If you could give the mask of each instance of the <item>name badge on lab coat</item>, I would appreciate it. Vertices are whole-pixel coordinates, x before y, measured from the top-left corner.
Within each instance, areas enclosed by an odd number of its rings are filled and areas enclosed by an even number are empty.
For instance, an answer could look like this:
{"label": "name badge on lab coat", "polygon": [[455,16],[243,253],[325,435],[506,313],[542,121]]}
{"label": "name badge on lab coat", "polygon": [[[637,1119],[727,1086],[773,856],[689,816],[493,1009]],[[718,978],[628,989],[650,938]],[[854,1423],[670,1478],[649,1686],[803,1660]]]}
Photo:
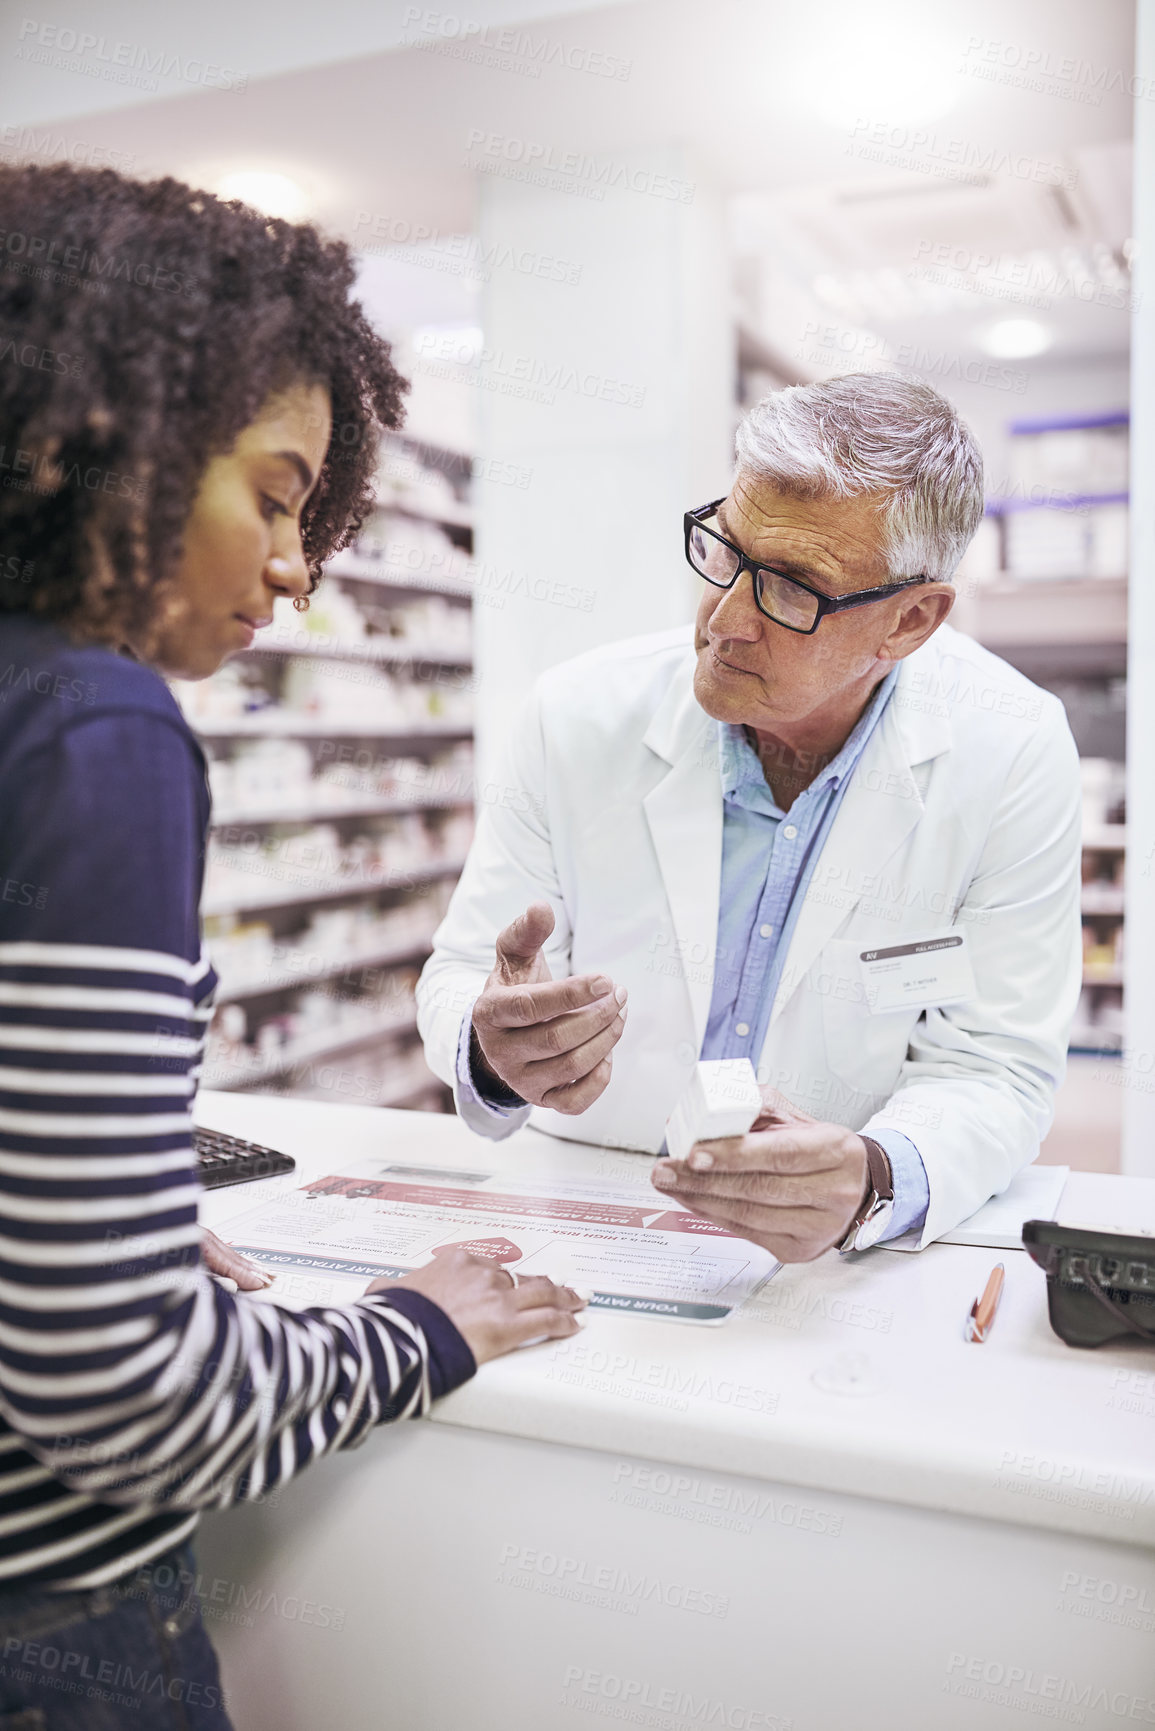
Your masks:
{"label": "name badge on lab coat", "polygon": [[883,947],[863,949],[859,955],[859,965],[871,1013],[880,1013],[908,1006],[944,1006],[974,996],[975,984],[965,932],[953,929]]}

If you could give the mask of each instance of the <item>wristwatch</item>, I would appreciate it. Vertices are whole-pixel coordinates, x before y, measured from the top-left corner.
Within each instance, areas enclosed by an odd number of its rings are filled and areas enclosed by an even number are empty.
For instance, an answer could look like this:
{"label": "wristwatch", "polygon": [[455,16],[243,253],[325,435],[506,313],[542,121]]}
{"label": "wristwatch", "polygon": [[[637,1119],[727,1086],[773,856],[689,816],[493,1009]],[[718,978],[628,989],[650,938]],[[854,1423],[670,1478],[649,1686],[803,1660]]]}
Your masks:
{"label": "wristwatch", "polygon": [[878,1243],[884,1235],[890,1223],[894,1208],[894,1189],[890,1163],[881,1145],[869,1137],[863,1136],[868,1162],[870,1189],[846,1236],[839,1246],[840,1253],[865,1250]]}

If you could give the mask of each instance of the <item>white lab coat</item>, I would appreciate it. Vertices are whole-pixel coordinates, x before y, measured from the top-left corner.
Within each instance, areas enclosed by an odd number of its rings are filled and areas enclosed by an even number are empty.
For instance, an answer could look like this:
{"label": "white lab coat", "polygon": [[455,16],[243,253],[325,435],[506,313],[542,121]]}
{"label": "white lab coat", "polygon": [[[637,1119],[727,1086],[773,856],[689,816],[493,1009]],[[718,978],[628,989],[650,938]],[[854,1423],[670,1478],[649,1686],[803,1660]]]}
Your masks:
{"label": "white lab coat", "polygon": [[[930,1200],[922,1243],[950,1230],[1031,1161],[1049,1124],[1080,984],[1080,781],[1077,756],[1060,702],[971,640],[945,626],[900,665],[897,685],[861,756],[814,870],[789,945],[757,1072],[813,1115],[867,1132],[898,1129],[917,1146],[928,1174]],[[723,828],[717,726],[692,696],[694,651],[684,628],[595,650],[549,671],[533,689],[496,780],[479,788],[477,837],[417,990],[419,1023],[431,1068],[456,1089],[456,1056],[462,1019],[493,966],[495,934],[536,898],[550,902],[557,922],[545,953],[554,977],[598,971],[629,988],[629,1015],[606,1091],[578,1117],[533,1108],[531,1123],[566,1138],[654,1153],[700,1051],[712,995]],[[951,929],[965,930],[976,984],[974,996],[950,1006],[870,1012],[858,967],[861,949]],[[480,1129],[478,1109],[459,1098],[461,1114]]]}

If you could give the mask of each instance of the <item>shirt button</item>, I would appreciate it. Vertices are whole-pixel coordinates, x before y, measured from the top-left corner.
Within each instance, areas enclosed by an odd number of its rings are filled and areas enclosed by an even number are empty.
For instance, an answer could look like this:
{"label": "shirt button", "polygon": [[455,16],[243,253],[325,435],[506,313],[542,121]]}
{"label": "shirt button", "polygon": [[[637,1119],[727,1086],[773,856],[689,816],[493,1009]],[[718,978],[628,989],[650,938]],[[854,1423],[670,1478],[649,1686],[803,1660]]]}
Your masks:
{"label": "shirt button", "polygon": [[749,1025],[744,1022],[739,1022],[736,1026],[736,1033],[743,1038],[749,1034]]}
{"label": "shirt button", "polygon": [[764,938],[769,938],[773,932],[773,926],[765,923],[760,926],[759,931],[760,936]]}
{"label": "shirt button", "polygon": [[783,832],[784,837],[789,840],[795,839],[798,833],[797,827],[792,824],[789,824],[784,827]]}

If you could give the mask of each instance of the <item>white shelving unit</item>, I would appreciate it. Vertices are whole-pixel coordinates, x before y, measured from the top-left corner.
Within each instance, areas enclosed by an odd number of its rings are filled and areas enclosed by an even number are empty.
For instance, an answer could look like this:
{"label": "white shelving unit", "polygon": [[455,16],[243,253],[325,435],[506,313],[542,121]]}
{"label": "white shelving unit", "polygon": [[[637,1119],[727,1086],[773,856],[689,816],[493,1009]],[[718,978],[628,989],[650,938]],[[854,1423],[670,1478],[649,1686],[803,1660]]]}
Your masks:
{"label": "white shelving unit", "polygon": [[367,1042],[416,1031],[415,1017],[364,1018],[290,1042],[267,1055],[255,1053],[252,1060],[231,1068],[226,1064],[218,1069],[211,1086],[227,1090],[247,1087],[287,1073],[320,1059]]}
{"label": "white shelving unit", "polygon": [[398,647],[388,642],[345,643],[309,641],[308,634],[302,632],[299,641],[257,640],[249,653],[256,655],[291,655],[296,657],[363,662],[372,665],[393,665],[402,666],[428,664],[442,666],[472,666],[472,656],[468,653],[446,653],[443,646],[436,644],[407,643]]}
{"label": "white shelving unit", "polygon": [[201,909],[207,919],[285,908],[311,907],[377,893],[402,891],[449,878],[457,880],[465,860],[458,859],[451,862],[440,862],[351,881],[332,880],[322,877],[276,889],[255,887],[249,896],[234,891],[205,896]]}
{"label": "white shelving unit", "polygon": [[319,799],[313,801],[279,806],[238,808],[235,812],[219,808],[214,810],[212,828],[217,831],[246,825],[255,826],[280,823],[305,823],[352,817],[390,816],[418,810],[444,810],[471,803],[467,799],[448,796],[442,799],[389,798],[376,800],[365,798],[332,803]]}
{"label": "white shelving unit", "polygon": [[407,727],[398,725],[374,726],[359,718],[336,716],[304,716],[286,713],[272,706],[266,710],[226,719],[211,718],[196,721],[197,733],[203,739],[261,738],[328,738],[341,735],[390,743],[399,747],[424,741],[438,741],[472,738],[472,727],[463,724],[433,725]]}
{"label": "white shelving unit", "polygon": [[394,435],[383,452],[378,505],[355,546],[334,557],[305,615],[279,603],[274,623],[251,648],[203,685],[176,688],[209,759],[214,802],[203,904],[208,946],[221,978],[203,1085],[226,1089],[261,1089],[353,1103],[449,1107],[449,1093],[427,1069],[417,1035],[413,988],[468,846],[472,820],[472,630],[470,458]]}
{"label": "white shelving unit", "polygon": [[412,567],[396,564],[383,557],[359,556],[348,549],[335,557],[328,568],[332,576],[356,580],[362,583],[382,586],[391,590],[419,594],[435,594],[462,600],[471,599],[472,591],[467,583],[438,575],[432,571],[418,575]]}
{"label": "white shelving unit", "polygon": [[1126,668],[1127,610],[1126,533],[1127,413],[1119,413],[1020,423],[1010,428],[1017,465],[1015,494],[987,506],[998,541],[997,570],[988,571],[976,598],[976,633],[983,643],[1064,698],[1084,763],[1085,823],[1083,849],[1084,988],[1070,1049],[1103,1057],[1118,1056],[1122,1046],[1125,824],[1122,820],[1123,702]]}
{"label": "white shelving unit", "polygon": [[278,992],[293,990],[343,976],[353,969],[364,971],[381,971],[400,966],[408,962],[421,962],[430,953],[428,945],[418,940],[357,954],[344,953],[308,970],[292,965],[272,965],[263,973],[255,973],[247,977],[243,974],[221,985],[217,995],[218,1004],[237,1002]]}

